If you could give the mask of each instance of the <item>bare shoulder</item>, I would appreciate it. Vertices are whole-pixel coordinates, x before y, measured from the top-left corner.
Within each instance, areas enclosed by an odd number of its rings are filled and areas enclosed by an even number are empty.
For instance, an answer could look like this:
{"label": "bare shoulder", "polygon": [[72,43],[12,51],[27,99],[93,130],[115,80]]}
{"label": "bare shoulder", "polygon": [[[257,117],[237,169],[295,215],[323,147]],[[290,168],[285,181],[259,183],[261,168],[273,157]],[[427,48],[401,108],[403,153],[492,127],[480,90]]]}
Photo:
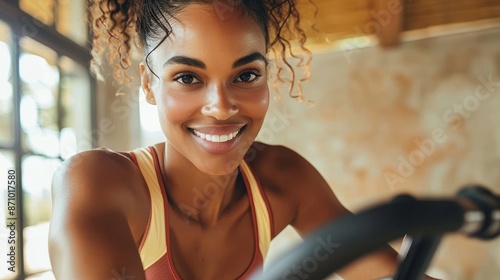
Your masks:
{"label": "bare shoulder", "polygon": [[301,184],[296,184],[300,182],[307,182],[310,177],[311,173],[317,173],[316,169],[303,157],[299,154],[291,149],[280,145],[271,145],[258,142],[254,142],[245,158],[258,175],[258,176],[272,181],[275,188],[281,188],[288,189],[288,192],[295,191],[299,191],[296,187],[300,188]]}
{"label": "bare shoulder", "polygon": [[120,212],[128,217],[129,221],[133,223],[132,227],[138,227],[134,235],[139,234],[142,223],[146,223],[149,214],[148,209],[149,198],[143,177],[138,169],[126,153],[121,153],[104,148],[86,151],[75,155],[67,160],[56,170],[52,180],[53,214],[53,221],[64,221],[75,215],[99,215],[105,212]]}
{"label": "bare shoulder", "polygon": [[269,170],[271,167],[273,172],[281,169],[285,169],[297,164],[301,157],[297,153],[290,149],[284,146],[278,145],[271,145],[256,141],[252,145],[245,156],[245,160],[254,168],[265,167],[261,169]]}
{"label": "bare shoulder", "polygon": [[75,155],[64,162],[56,171],[53,178],[52,190],[54,195],[65,197],[75,192],[80,195],[84,195],[86,193],[93,194],[95,200],[102,198],[119,186],[121,191],[125,192],[129,191],[133,192],[134,188],[127,188],[131,180],[136,182],[139,178],[134,164],[125,154],[116,152],[109,149],[102,148],[82,152]]}
{"label": "bare shoulder", "polygon": [[108,149],[97,149],[80,153],[65,161],[53,176],[52,186],[53,208],[49,236],[49,253],[54,274],[57,278],[66,279],[104,279],[109,278],[110,271],[118,269],[124,265],[138,275],[143,273],[137,249],[137,245],[146,227],[149,213],[148,198],[145,188],[140,188],[143,183],[142,176],[131,160],[124,154],[115,152]]}
{"label": "bare shoulder", "polygon": [[264,144],[256,141],[251,147],[245,158],[255,172],[262,184],[277,220],[275,226],[278,232],[285,226],[289,224],[295,227],[300,234],[306,234],[334,218],[347,212],[343,205],[339,202],[332,189],[312,164],[298,153],[284,146]]}

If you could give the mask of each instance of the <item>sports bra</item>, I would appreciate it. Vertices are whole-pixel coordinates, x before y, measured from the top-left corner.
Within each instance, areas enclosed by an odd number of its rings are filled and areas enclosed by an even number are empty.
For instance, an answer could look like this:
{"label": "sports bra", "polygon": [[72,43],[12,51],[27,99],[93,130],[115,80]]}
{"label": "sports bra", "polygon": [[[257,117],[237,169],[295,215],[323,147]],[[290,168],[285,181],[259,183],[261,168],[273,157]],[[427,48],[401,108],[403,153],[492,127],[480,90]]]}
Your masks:
{"label": "sports bra", "polygon": [[[142,238],[138,249],[147,280],[180,280],[181,278],[174,267],[171,255],[168,249],[170,244],[168,208],[168,201],[156,150],[152,147],[146,148],[139,148],[129,152],[133,161],[138,167],[146,181],[150,196],[151,207],[148,224]],[[271,210],[267,199],[263,190],[249,165],[243,160],[239,167],[241,173],[244,180],[250,205],[252,216],[255,246],[253,258],[250,264],[245,271],[236,279],[245,279],[261,268],[266,256],[273,234],[273,219]]]}

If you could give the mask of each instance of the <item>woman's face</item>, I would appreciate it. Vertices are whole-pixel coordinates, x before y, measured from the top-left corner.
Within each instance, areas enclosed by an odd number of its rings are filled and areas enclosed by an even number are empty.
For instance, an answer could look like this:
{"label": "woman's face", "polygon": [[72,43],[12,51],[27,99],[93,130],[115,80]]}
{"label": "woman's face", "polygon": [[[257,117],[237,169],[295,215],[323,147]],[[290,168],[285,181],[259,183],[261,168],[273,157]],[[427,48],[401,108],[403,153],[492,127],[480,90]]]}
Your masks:
{"label": "woman's face", "polygon": [[141,64],[142,81],[148,102],[156,104],[161,127],[167,139],[168,151],[168,159],[187,160],[204,173],[215,175],[229,174],[236,168],[260,130],[269,105],[269,91],[267,80],[266,46],[263,31],[251,16],[242,16],[238,11],[229,19],[220,20],[213,5],[191,4],[174,16],[179,21],[171,21],[172,33],[164,43],[150,55],[150,65],[160,79],[155,78]]}

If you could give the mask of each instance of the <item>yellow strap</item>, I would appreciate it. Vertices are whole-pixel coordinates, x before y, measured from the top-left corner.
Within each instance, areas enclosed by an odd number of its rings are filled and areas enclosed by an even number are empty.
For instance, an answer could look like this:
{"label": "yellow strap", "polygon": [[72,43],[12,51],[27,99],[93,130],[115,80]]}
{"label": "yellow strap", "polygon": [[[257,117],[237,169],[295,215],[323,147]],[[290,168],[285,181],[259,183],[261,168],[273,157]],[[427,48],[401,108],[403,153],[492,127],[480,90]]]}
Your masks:
{"label": "yellow strap", "polygon": [[[156,174],[154,160],[148,149],[144,148],[140,148],[133,151],[136,156],[139,168],[148,186],[151,199],[151,218],[148,232],[146,234],[143,246],[139,253],[145,270],[152,265],[167,253],[165,215],[163,198],[158,178]],[[246,177],[249,184],[253,199],[257,223],[257,228],[259,243],[259,248],[263,258],[265,260],[271,240],[271,219],[266,204],[253,173],[246,162],[243,160],[240,166]]]}
{"label": "yellow strap", "polygon": [[263,259],[265,260],[269,247],[271,240],[271,230],[270,213],[269,213],[264,199],[260,191],[258,183],[254,176],[254,175],[247,163],[243,160],[240,167],[246,176],[249,184],[253,199],[254,206],[256,214],[258,234],[259,240],[259,247],[262,254]]}
{"label": "yellow strap", "polygon": [[165,255],[167,251],[165,227],[165,220],[164,203],[162,194],[157,175],[156,175],[154,159],[148,149],[144,148],[140,148],[133,151],[136,156],[139,168],[146,182],[149,189],[151,200],[151,214],[149,230],[146,234],[143,246],[139,253],[145,270]]}

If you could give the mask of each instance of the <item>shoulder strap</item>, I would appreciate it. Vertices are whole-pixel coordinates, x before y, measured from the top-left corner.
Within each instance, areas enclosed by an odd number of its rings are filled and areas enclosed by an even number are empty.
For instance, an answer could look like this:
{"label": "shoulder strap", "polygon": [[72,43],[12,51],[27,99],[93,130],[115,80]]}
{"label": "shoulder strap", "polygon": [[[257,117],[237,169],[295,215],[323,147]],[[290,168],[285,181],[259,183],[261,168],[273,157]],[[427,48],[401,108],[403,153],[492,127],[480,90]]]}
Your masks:
{"label": "shoulder strap", "polygon": [[270,244],[272,238],[273,230],[273,223],[272,214],[266,198],[260,185],[249,165],[243,160],[240,166],[243,174],[248,184],[249,184],[252,195],[255,211],[257,222],[257,226],[259,241],[259,248],[264,261],[265,260]]}
{"label": "shoulder strap", "polygon": [[166,254],[167,250],[165,231],[165,206],[154,159],[151,153],[151,151],[145,148],[140,148],[133,151],[139,168],[147,184],[149,190],[151,202],[151,207],[149,224],[139,247],[140,256],[145,270],[159,260],[162,256]]}

